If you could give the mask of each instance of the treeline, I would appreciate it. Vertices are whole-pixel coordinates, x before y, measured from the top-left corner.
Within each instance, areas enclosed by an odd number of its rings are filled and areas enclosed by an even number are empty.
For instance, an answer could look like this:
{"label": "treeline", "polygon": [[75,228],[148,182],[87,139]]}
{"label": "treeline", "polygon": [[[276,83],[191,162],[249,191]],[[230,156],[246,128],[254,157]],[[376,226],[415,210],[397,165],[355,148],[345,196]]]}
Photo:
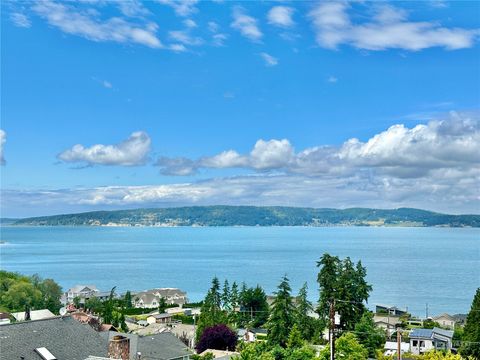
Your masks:
{"label": "treeline", "polygon": [[61,306],[60,300],[62,293],[61,287],[52,279],[43,279],[37,275],[30,276],[30,277],[11,272],[0,270],[0,311],[9,312],[27,312],[30,310],[47,309],[57,315]]}
{"label": "treeline", "polygon": [[322,226],[342,225],[365,226],[375,225],[398,226],[421,226],[480,227],[480,215],[454,215],[442,214],[418,209],[404,208],[388,210],[363,208],[339,209],[323,209],[288,207],[221,206],[196,206],[190,207],[144,209],[109,211],[101,211],[30,218],[16,220],[13,225],[61,226],[63,225],[74,226],[105,225],[111,223],[127,225],[137,225],[152,226],[160,224],[166,224],[180,226]]}

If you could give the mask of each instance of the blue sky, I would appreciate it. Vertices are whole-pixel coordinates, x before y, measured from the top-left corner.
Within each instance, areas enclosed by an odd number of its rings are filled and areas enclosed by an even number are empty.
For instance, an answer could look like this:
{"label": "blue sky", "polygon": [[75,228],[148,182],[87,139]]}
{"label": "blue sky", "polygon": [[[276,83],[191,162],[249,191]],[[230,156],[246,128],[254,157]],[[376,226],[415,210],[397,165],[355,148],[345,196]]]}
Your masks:
{"label": "blue sky", "polygon": [[390,2],[254,2],[100,1],[79,2],[2,2],[1,117],[1,166],[2,216],[26,216],[103,209],[212,204],[286,205],[342,208],[356,206],[390,208],[409,206],[453,213],[480,213],[479,175],[480,129],[478,112],[480,98],[479,3],[454,1]]}

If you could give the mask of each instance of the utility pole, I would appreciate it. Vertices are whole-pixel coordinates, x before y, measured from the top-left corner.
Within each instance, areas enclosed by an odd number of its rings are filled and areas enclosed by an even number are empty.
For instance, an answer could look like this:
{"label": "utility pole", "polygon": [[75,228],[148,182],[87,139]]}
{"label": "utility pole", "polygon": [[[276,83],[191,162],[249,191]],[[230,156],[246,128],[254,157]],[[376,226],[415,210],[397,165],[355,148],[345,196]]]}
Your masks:
{"label": "utility pole", "polygon": [[397,328],[397,360],[401,360],[402,359],[401,348],[401,329],[399,328]]}
{"label": "utility pole", "polygon": [[428,314],[429,316],[428,311],[428,303],[426,303],[426,319],[428,319]]}
{"label": "utility pole", "polygon": [[330,360],[334,360],[335,358],[335,299],[332,299],[330,305]]}

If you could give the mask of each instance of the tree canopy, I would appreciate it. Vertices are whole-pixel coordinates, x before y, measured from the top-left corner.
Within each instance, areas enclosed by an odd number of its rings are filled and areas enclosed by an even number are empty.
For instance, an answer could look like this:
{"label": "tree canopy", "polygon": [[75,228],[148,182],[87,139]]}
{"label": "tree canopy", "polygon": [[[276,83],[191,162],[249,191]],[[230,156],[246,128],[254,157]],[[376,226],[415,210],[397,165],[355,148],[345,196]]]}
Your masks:
{"label": "tree canopy", "polygon": [[475,359],[480,359],[480,288],[477,288],[476,293],[472,302],[471,308],[467,316],[462,340],[462,344],[460,348],[460,352],[462,356],[467,357],[472,357]]}

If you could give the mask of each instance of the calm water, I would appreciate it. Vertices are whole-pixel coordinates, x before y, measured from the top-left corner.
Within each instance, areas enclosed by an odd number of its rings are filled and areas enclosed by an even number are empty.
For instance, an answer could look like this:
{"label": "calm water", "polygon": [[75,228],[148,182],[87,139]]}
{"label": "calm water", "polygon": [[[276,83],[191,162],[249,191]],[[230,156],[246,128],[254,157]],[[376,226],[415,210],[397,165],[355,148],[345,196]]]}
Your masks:
{"label": "calm water", "polygon": [[316,260],[325,252],[343,257],[349,256],[354,260],[361,260],[368,270],[368,280],[373,286],[369,304],[384,303],[405,306],[414,314],[425,315],[425,303],[429,303],[429,313],[434,315],[443,312],[456,313],[468,311],[475,291],[480,284],[480,229],[420,228],[373,228],[351,227],[326,228],[280,227],[163,228],[24,227],[2,227],[1,232],[1,269],[29,274],[38,273],[43,277],[52,277],[65,288],[81,283],[97,285],[103,291],[115,286],[121,290],[142,290],[155,287],[179,287],[187,291],[191,301],[203,298],[212,277],[216,275],[221,279],[244,281],[251,285],[260,284],[268,292],[273,292],[282,274],[287,273],[295,293],[304,281],[308,282],[312,301],[318,297]]}

